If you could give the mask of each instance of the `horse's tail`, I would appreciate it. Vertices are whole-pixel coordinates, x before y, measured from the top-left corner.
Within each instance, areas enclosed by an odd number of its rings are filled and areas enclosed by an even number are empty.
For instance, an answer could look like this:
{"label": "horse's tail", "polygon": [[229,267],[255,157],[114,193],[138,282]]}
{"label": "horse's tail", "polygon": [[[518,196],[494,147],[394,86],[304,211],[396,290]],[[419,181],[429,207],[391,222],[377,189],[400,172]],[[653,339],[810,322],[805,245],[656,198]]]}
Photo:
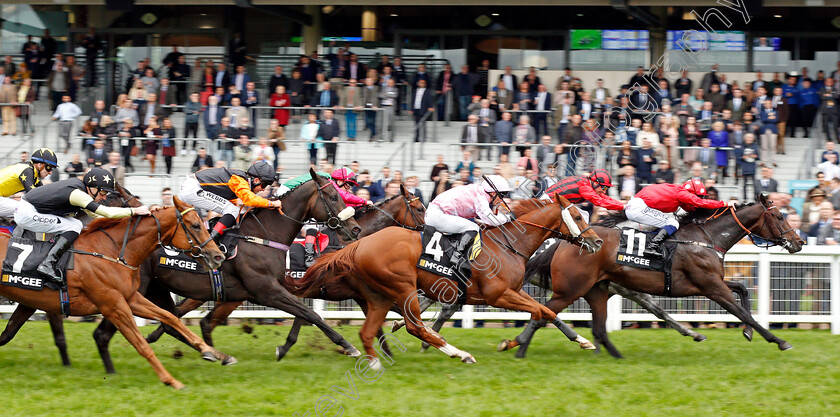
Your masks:
{"label": "horse's tail", "polygon": [[[535,256],[528,261],[526,265],[525,278],[542,289],[552,290],[551,279],[551,262],[553,257],[560,244],[564,241],[558,241],[537,256]],[[533,276],[537,278],[537,280],[532,280]]]}
{"label": "horse's tail", "polygon": [[326,284],[329,280],[338,278],[349,275],[356,269],[356,265],[354,261],[356,251],[360,241],[356,241],[344,248],[335,252],[324,254],[318,258],[312,266],[308,268],[301,282],[310,282],[309,287],[320,287]]}

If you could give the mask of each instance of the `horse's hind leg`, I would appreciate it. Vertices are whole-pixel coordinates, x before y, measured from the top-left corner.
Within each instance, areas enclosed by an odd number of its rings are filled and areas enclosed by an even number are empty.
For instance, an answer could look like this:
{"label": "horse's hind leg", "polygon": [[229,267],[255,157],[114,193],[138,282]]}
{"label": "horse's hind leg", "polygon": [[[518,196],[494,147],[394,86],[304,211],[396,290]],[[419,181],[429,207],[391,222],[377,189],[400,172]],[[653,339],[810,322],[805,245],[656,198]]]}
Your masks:
{"label": "horse's hind leg", "polygon": [[26,322],[36,311],[36,309],[20,304],[18,305],[10,318],[5,328],[0,336],[0,346],[3,346],[12,340],[20,329]]}
{"label": "horse's hind leg", "polygon": [[[421,313],[426,311],[430,307],[434,304],[434,301],[426,297],[424,297],[420,303],[420,309]],[[393,333],[405,326],[405,319],[401,319],[403,320],[398,320],[393,323],[391,331]]]}
{"label": "horse's hind leg", "polygon": [[298,336],[302,325],[305,320],[295,316],[292,327],[287,337],[285,344],[281,345],[276,348],[276,360],[279,361],[283,358],[288,351],[297,341]]}
{"label": "horse's hind leg", "polygon": [[[363,348],[369,356],[373,358],[370,366],[375,369],[379,369],[381,366],[378,353],[373,344],[377,341],[376,336],[381,332],[382,326],[389,311],[394,302],[378,294],[368,293],[365,299],[367,307],[366,317],[359,334],[363,344]],[[380,341],[385,339],[379,339]]]}
{"label": "horse's hind leg", "polygon": [[[741,305],[747,312],[751,312],[751,304],[749,296],[749,291],[742,283],[734,281],[724,281],[729,289],[734,293],[738,294]],[[753,335],[753,328],[745,324],[745,327],[743,331],[743,335],[748,341],[752,341]]]}
{"label": "horse's hind leg", "polygon": [[234,310],[240,306],[243,302],[224,302],[216,304],[212,310],[200,322],[200,326],[202,333],[202,337],[208,345],[213,346],[212,336],[212,332],[218,325],[226,320]]}
{"label": "horse's hind leg", "polygon": [[55,344],[59,351],[63,366],[68,367],[72,366],[67,352],[67,347],[63,324],[63,318],[61,314],[48,314],[47,316],[54,339]]}
{"label": "horse's hind leg", "polygon": [[692,329],[685,326],[671,317],[659,304],[655,302],[652,296],[631,290],[614,283],[610,283],[610,296],[614,293],[633,301],[641,306],[653,314],[658,318],[666,322],[683,336],[688,336],[692,337],[694,341],[701,342],[706,340],[706,336],[696,332]]}
{"label": "horse's hind leg", "polygon": [[595,349],[594,344],[578,334],[565,323],[557,317],[557,313],[567,307],[576,297],[570,301],[555,294],[546,306],[541,305],[522,290],[516,292],[509,288],[492,306],[530,312],[533,317],[522,334],[513,341],[503,341],[499,346],[498,350],[506,350],[519,345],[519,349],[515,357],[524,358],[528,346],[533,335],[537,328],[541,327],[549,320],[571,341],[578,343],[582,349]]}
{"label": "horse's hind leg", "polygon": [[[175,309],[173,313],[177,317],[182,317],[191,311],[195,310],[205,303],[206,301],[190,299],[188,298],[175,305]],[[154,343],[165,333],[165,329],[163,325],[159,325],[155,330],[146,337],[147,343]],[[212,344],[205,339],[206,342],[212,346]]]}
{"label": "horse's hind leg", "polygon": [[420,312],[419,303],[416,297],[412,297],[413,293],[408,294],[408,295],[397,300],[398,305],[403,306],[406,319],[406,328],[409,333],[422,340],[428,343],[450,357],[455,357],[460,358],[463,363],[476,363],[475,358],[470,353],[461,350],[446,342],[440,334],[425,327],[420,320]]}
{"label": "horse's hind leg", "polygon": [[[387,343],[381,326],[378,327],[376,337],[380,342],[380,346],[384,354],[390,357],[394,356],[393,355],[388,344]],[[368,311],[367,301],[363,299],[355,299],[356,303],[359,305],[366,317],[367,317]],[[402,311],[393,304],[391,310],[392,311],[397,310],[398,314],[402,315]]]}
{"label": "horse's hind leg", "polygon": [[[151,302],[139,293],[134,293],[129,300],[129,304],[133,313],[141,317],[160,321],[163,324],[169,325],[186,338],[189,344],[199,350],[203,359],[210,361],[221,360],[223,365],[236,363],[236,359],[219,351],[208,345],[199,337],[191,331],[176,317],[171,313],[159,307]],[[143,342],[146,343],[144,338]]]}
{"label": "horse's hind leg", "polygon": [[596,345],[601,343],[612,356],[619,359],[623,357],[611,341],[606,330],[607,308],[607,302],[609,298],[608,284],[605,280],[594,286],[584,297],[589,304],[592,312],[592,327],[593,335]]}
{"label": "horse's hind leg", "polygon": [[703,288],[703,295],[716,302],[726,310],[737,317],[748,326],[752,327],[770,343],[776,343],[780,350],[788,350],[793,347],[790,343],[776,336],[769,331],[758,324],[752,316],[750,311],[746,310],[740,305],[736,301],[729,287],[724,282],[721,276],[715,276],[712,286]]}
{"label": "horse's hind leg", "polygon": [[[454,314],[460,310],[463,306],[459,304],[442,304],[440,312],[436,318],[432,328],[435,332],[440,332],[443,326]],[[422,351],[426,351],[430,346],[427,342],[422,342],[421,347]]]}

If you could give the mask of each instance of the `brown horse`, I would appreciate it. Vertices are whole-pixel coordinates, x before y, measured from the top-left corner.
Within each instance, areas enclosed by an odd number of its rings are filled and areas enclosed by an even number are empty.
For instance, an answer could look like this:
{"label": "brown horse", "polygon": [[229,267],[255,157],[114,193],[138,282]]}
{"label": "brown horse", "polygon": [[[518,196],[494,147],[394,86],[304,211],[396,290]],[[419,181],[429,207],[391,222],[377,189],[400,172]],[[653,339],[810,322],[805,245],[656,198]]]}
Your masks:
{"label": "brown horse", "polygon": [[[550,277],[553,295],[546,305],[554,312],[561,311],[580,297],[584,297],[590,304],[593,311],[593,333],[596,343],[601,343],[614,357],[622,357],[608,338],[605,326],[607,309],[608,283],[613,282],[633,290],[651,294],[678,297],[702,295],[716,302],[747,325],[743,335],[751,341],[753,327],[769,342],[777,343],[780,350],[791,349],[792,345],[761,327],[751,315],[747,290],[742,284],[724,281],[724,253],[747,235],[756,236],[787,249],[791,253],[799,252],[803,242],[788,224],[778,209],[769,202],[764,195],[759,195],[758,202],[734,208],[699,210],[680,219],[681,227],[668,244],[676,246],[673,256],[672,283],[670,290],[666,289],[664,274],[616,264],[615,260],[622,231],[618,229],[594,226],[598,234],[604,237],[606,249],[594,254],[578,254],[574,247],[559,242],[529,262],[526,276],[540,275],[546,282]],[[536,329],[542,324],[532,320],[514,341],[501,341],[500,351],[520,346],[517,357],[523,357]],[[739,294],[741,305],[736,302],[732,290]],[[616,220],[608,218],[606,224],[612,225]]]}
{"label": "brown horse", "polygon": [[[365,206],[358,209],[354,218],[362,229],[360,239],[390,226],[397,226],[417,231],[424,223],[425,208],[416,197],[401,185],[401,194],[381,201],[373,206]],[[358,290],[351,287],[347,281],[342,279],[333,279],[320,286],[313,286],[313,279],[297,279],[287,273],[281,284],[294,295],[303,298],[314,298],[332,301],[341,301],[352,299],[362,307],[363,311],[367,310],[367,305]],[[211,334],[214,328],[225,320],[243,302],[224,302],[215,304],[214,308],[200,322],[202,337],[208,344],[213,345]],[[300,317],[296,317],[284,345],[278,346],[275,353],[278,361],[282,359],[287,352],[296,342],[301,326],[307,322]],[[204,304],[204,300],[186,299],[176,307],[174,312],[178,318]],[[149,343],[154,343],[166,329],[161,325],[146,338]],[[378,339],[383,334],[377,334]]]}
{"label": "brown horse", "polygon": [[[9,319],[5,328],[0,336],[0,346],[3,346],[12,340],[20,329],[36,311],[35,309],[19,304]],[[66,339],[63,328],[63,315],[48,313],[47,318],[53,334],[55,344],[59,351],[61,360],[63,365],[69,367],[71,363],[67,351]],[[141,204],[138,198],[126,190],[119,182],[115,183],[114,191],[108,194],[103,204],[112,207],[139,207]],[[88,216],[84,216],[83,224],[88,225],[92,219]]]}
{"label": "brown horse", "polygon": [[[466,363],[475,363],[473,356],[450,345],[438,334],[427,329],[420,320],[418,294],[451,303],[459,292],[457,282],[418,269],[416,265],[423,251],[420,232],[391,227],[380,231],[334,253],[322,256],[307,272],[303,280],[312,279],[315,288],[335,277],[343,277],[359,289],[368,306],[367,317],[360,333],[368,355],[374,358],[378,356],[373,347],[374,336],[380,331],[387,313],[395,303],[400,306],[407,321],[407,330],[413,335],[429,343],[451,357],[457,357]],[[557,194],[555,201],[525,200],[513,209],[518,220],[496,228],[486,228],[483,234],[483,248],[471,265],[472,279],[468,281],[465,297],[468,303],[529,312],[534,320],[546,319],[553,320],[569,339],[578,343],[584,348],[595,348],[590,342],[577,334],[561,321],[555,320],[557,315],[535,301],[522,290],[525,264],[529,257],[547,237],[556,235],[579,244],[590,252],[597,252],[603,243],[585,222],[576,207]],[[372,359],[374,367],[379,366],[379,359]]]}
{"label": "brown horse", "polygon": [[[354,239],[362,230],[349,213],[335,186],[327,179],[311,170],[308,179],[279,198],[283,203],[283,212],[267,209],[254,209],[243,215],[237,231],[231,232],[241,236],[237,255],[223,263],[221,269],[224,275],[223,290],[227,301],[246,301],[283,310],[297,317],[301,316],[321,329],[333,343],[342,347],[348,356],[359,356],[360,351],[333,329],[315,312],[281,285],[286,266],[285,251],[297,235],[305,221],[312,218],[334,229],[348,239]],[[160,268],[158,261],[161,250],[153,256],[148,257],[142,265],[140,276],[140,293],[145,294],[168,311],[173,311],[174,307],[170,292],[189,298],[211,300],[218,294],[207,273],[196,273]],[[108,350],[108,344],[116,329],[111,323],[104,319],[93,333],[107,373],[115,372]],[[180,332],[173,332],[175,336],[180,338]]]}
{"label": "brown horse", "polygon": [[[202,256],[209,266],[219,266],[225,257],[205,230],[201,219],[190,206],[175,198],[175,207],[159,210],[144,218],[106,219],[94,221],[83,232],[74,244],[75,268],[67,271],[70,314],[83,316],[100,313],[115,324],[123,335],[150,364],[162,382],[177,389],[185,386],[164,368],[142,336],[134,321],[134,315],[163,322],[175,327],[208,360],[226,359],[227,355],[222,354],[205,343],[170,313],[154,305],[136,291],[139,285],[139,266],[160,244],[169,245]],[[0,294],[23,305],[54,314],[61,313],[58,291],[46,289],[39,291],[0,285]],[[5,257],[8,237],[4,235],[0,237],[0,257]]]}

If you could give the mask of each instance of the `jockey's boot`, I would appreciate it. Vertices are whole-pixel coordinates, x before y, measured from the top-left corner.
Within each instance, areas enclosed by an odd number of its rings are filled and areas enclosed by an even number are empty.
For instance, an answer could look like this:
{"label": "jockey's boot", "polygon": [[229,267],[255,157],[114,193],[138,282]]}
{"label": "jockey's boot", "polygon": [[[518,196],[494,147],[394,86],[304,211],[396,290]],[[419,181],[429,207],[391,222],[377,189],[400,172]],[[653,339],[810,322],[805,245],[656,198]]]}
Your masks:
{"label": "jockey's boot", "polygon": [[472,243],[478,232],[474,231],[467,231],[462,235],[461,239],[456,245],[452,259],[451,258],[452,264],[456,272],[462,272],[461,276],[468,277],[470,269],[469,264],[464,258],[464,254],[467,249]]}
{"label": "jockey's boot", "polygon": [[314,229],[309,229],[306,233],[304,247],[304,257],[305,265],[307,268],[314,264],[316,258],[316,254],[315,245],[318,231]]}
{"label": "jockey's boot", "polygon": [[60,274],[56,273],[56,265],[61,257],[71,246],[73,242],[78,236],[78,234],[74,232],[65,232],[59,236],[55,244],[51,249],[44,262],[37,267],[37,272],[38,272],[45,277],[63,286],[65,284]]}
{"label": "jockey's boot", "polygon": [[662,244],[669,235],[666,229],[660,229],[654,238],[649,241],[643,255],[652,257],[663,258],[664,254],[662,250]]}

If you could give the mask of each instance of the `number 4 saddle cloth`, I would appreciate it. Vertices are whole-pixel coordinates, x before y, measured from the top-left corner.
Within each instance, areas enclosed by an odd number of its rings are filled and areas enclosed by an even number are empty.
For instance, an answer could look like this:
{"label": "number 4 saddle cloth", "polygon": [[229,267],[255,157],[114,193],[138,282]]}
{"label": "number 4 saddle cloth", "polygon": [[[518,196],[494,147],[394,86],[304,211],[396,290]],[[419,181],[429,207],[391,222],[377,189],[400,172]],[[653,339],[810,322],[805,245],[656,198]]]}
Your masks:
{"label": "number 4 saddle cloth", "polygon": [[[438,231],[433,226],[425,225],[421,235],[421,239],[423,250],[417,264],[418,268],[451,279],[456,279],[455,274],[460,272],[466,279],[470,277],[469,261],[474,261],[481,251],[481,242],[480,233],[470,232],[463,234],[456,234],[446,235]],[[459,265],[453,265],[453,257],[460,241],[467,234],[473,235],[471,244],[466,245],[460,259],[467,260]]]}
{"label": "number 4 saddle cloth", "polygon": [[[42,290],[45,285],[49,288],[57,290],[59,286],[51,281],[44,278],[35,270],[46,258],[54,243],[54,237],[42,233],[22,232],[22,228],[15,228],[15,234],[10,238],[0,277],[0,285],[4,285],[33,290]],[[67,251],[59,261],[57,267],[65,277],[66,271],[72,268],[73,251]]]}

